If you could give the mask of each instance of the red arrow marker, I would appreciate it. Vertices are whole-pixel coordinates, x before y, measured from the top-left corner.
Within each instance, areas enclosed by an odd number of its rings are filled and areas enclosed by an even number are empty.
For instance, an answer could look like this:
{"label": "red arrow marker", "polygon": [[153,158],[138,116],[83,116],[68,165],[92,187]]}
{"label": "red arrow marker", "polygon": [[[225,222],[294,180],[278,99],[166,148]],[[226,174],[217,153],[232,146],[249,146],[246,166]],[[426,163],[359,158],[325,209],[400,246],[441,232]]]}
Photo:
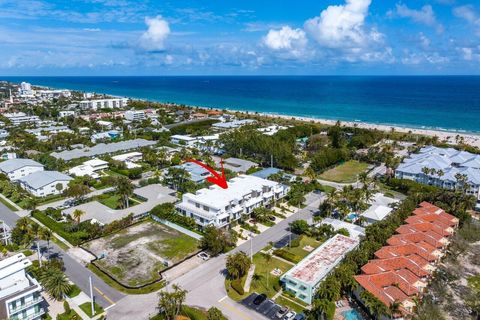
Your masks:
{"label": "red arrow marker", "polygon": [[204,168],[210,172],[213,176],[206,177],[208,181],[217,185],[224,189],[227,189],[228,187],[227,181],[225,175],[223,165],[223,161],[222,159],[220,163],[221,165],[221,174],[217,173],[214,169],[207,165],[197,160],[193,159],[188,159],[187,162],[192,162]]}

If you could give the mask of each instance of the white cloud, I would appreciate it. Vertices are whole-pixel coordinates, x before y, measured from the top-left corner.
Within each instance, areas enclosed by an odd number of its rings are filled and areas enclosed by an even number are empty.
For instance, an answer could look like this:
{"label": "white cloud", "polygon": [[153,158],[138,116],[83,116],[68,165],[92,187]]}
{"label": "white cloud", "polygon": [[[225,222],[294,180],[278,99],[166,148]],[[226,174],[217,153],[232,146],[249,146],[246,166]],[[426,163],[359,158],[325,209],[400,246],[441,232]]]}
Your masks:
{"label": "white cloud", "polygon": [[429,38],[422,32],[420,32],[419,35],[419,40],[421,45],[423,49],[428,49],[430,46],[431,42]]}
{"label": "white cloud", "polygon": [[271,49],[276,50],[294,50],[305,47],[307,41],[306,36],[304,31],[298,28],[294,29],[288,26],[283,26],[282,28],[277,30],[271,29],[268,33],[263,39],[264,44]]}
{"label": "white cloud", "polygon": [[431,5],[425,5],[419,10],[412,9],[408,7],[404,4],[396,4],[396,14],[400,17],[409,18],[418,23],[419,23],[436,28],[437,32],[443,32],[444,28],[437,20],[435,14]]}
{"label": "white cloud", "polygon": [[476,48],[464,47],[459,49],[461,53],[464,60],[469,61],[480,61],[480,46]]}
{"label": "white cloud", "polygon": [[375,30],[366,31],[364,27],[365,18],[368,14],[368,10],[372,0],[346,0],[345,5],[331,5],[321,12],[320,16],[310,19],[305,22],[304,27],[308,34],[320,44],[327,47],[333,48],[357,46],[365,46],[370,40],[377,41],[382,39],[383,35]]}
{"label": "white cloud", "polygon": [[480,36],[480,15],[476,12],[472,6],[468,5],[463,5],[465,6],[460,6],[453,9],[453,14],[457,17],[461,18],[465,20],[470,24],[476,28],[476,34]]}
{"label": "white cloud", "polygon": [[161,51],[165,50],[165,41],[169,35],[171,31],[168,22],[160,16],[157,16],[153,18],[146,17],[145,22],[148,27],[147,31],[144,32],[140,38],[140,46],[144,49],[148,51]]}

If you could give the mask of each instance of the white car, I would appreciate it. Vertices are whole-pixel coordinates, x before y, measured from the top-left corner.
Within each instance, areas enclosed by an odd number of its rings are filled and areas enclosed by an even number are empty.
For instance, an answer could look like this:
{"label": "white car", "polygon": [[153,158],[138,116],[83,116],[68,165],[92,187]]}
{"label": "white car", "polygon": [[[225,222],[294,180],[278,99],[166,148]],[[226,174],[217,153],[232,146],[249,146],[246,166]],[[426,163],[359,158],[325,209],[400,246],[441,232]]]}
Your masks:
{"label": "white car", "polygon": [[295,318],[296,314],[297,313],[293,311],[289,311],[284,317],[283,320],[293,320]]}
{"label": "white car", "polygon": [[197,254],[197,257],[201,258],[202,260],[206,261],[210,259],[210,255],[205,252],[201,252]]}

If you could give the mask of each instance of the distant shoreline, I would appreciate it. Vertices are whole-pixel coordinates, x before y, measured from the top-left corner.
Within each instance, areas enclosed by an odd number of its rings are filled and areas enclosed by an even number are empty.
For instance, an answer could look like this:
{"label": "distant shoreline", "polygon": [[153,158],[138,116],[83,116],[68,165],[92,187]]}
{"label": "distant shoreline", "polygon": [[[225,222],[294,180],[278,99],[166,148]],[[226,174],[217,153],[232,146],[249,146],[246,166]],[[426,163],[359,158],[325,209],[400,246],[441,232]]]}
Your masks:
{"label": "distant shoreline", "polygon": [[[370,123],[372,122],[338,119],[330,119],[308,116],[289,115],[284,113],[277,113],[256,111],[252,111],[241,108],[231,108],[203,106],[199,106],[190,104],[189,105],[175,102],[169,102],[162,100],[139,98],[126,95],[124,97],[134,100],[148,101],[160,103],[180,105],[190,108],[196,108],[206,110],[226,110],[229,112],[238,112],[247,115],[255,114],[261,116],[272,118],[293,119],[300,121],[311,122],[328,125],[334,125],[339,121],[344,125],[352,127],[356,127],[374,130],[389,131],[393,129],[398,132],[410,133],[429,136],[437,136],[440,141],[446,140],[452,144],[456,144],[455,136],[463,137],[465,143],[480,148],[480,132],[474,132],[458,129],[442,129],[427,127],[423,127],[405,126],[398,124]],[[66,88],[57,88],[50,86],[40,85],[32,83],[33,86],[45,88],[62,89]],[[120,97],[116,94],[94,92],[98,94],[104,94],[115,97]],[[86,90],[72,89],[67,89],[73,91],[84,92]]]}

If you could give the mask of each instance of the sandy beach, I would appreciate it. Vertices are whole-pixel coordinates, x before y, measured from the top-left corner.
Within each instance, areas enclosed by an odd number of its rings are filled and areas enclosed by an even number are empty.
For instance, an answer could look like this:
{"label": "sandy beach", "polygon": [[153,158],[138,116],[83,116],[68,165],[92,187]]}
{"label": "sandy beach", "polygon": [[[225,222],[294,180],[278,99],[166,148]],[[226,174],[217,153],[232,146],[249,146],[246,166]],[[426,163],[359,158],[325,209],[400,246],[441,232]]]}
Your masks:
{"label": "sandy beach", "polygon": [[[480,134],[468,133],[463,133],[456,131],[426,129],[402,127],[402,126],[375,124],[363,122],[351,121],[345,121],[339,120],[343,126],[364,128],[373,130],[374,129],[385,131],[391,131],[392,127],[396,132],[409,133],[434,137],[438,137],[439,141],[445,142],[454,145],[458,143],[459,138],[463,138],[463,143],[470,145],[474,147],[480,148]],[[255,113],[255,115],[272,118],[280,118],[288,120],[294,119],[299,121],[312,122],[328,125],[335,125],[338,120],[332,120],[299,116],[295,116],[267,113]],[[251,115],[253,112],[238,110],[226,109],[230,112],[235,112],[242,113],[246,115]],[[211,108],[195,107],[197,108],[222,111],[222,109],[216,108]]]}

